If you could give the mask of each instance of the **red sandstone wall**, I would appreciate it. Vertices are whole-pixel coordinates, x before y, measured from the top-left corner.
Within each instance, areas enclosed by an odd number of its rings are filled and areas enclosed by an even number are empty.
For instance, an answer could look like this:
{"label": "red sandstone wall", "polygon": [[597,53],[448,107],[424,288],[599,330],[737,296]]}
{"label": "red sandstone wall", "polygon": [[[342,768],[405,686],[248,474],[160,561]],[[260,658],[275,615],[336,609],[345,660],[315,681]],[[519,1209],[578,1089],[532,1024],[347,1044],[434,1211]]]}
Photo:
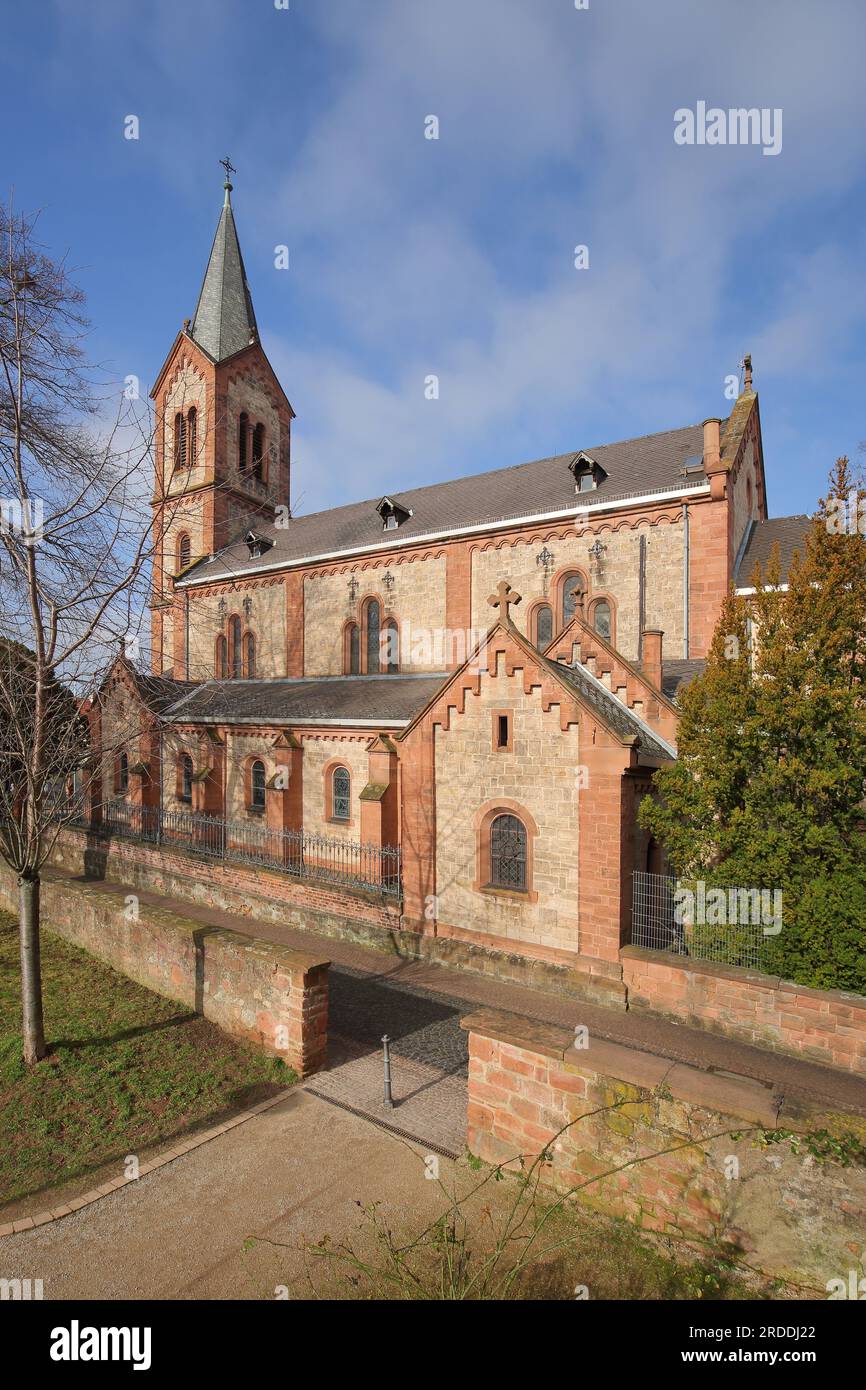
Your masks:
{"label": "red sandstone wall", "polygon": [[[625,1218],[645,1230],[693,1242],[709,1240],[768,1273],[820,1286],[847,1264],[852,1231],[866,1220],[866,1175],[849,1170],[816,1170],[811,1161],[780,1147],[769,1158],[753,1140],[762,1129],[789,1128],[802,1131],[837,1121],[819,1111],[786,1115],[783,1096],[746,1077],[720,1076],[592,1037],[586,1050],[575,1049],[573,1035],[525,1017],[485,1009],[461,1021],[470,1036],[468,1149],[488,1163],[518,1170],[521,1155],[526,1169],[545,1150],[550,1158],[536,1169],[540,1180],[605,1215]],[[845,1117],[856,1132],[861,1132],[863,1119]],[[768,1228],[767,1210],[775,1217]]]}
{"label": "red sandstone wall", "polygon": [[866,1073],[866,997],[842,992],[811,989],[756,972],[700,961],[681,964],[678,958],[629,946],[621,954],[629,1008],[656,1011],[695,1027],[731,1035],[760,1046],[860,1074]]}
{"label": "red sandstone wall", "polygon": [[[51,862],[71,872],[126,883],[205,905],[253,916],[252,906],[246,895],[255,900],[257,916],[264,917],[263,907],[268,901],[280,904],[279,921],[290,921],[295,912],[299,926],[309,925],[305,917],[311,912],[343,922],[348,935],[352,920],[392,929],[400,925],[399,905],[362,892],[350,893],[305,880],[301,882],[278,871],[186,854],[165,846],[150,846],[141,842],[65,829],[59,835]],[[328,922],[318,922],[318,930],[327,931]]]}
{"label": "red sandstone wall", "polygon": [[[169,910],[132,902],[124,889],[112,891],[66,880],[55,882],[42,880],[42,918],[52,931],[84,949],[142,985],[201,1013],[228,1033],[279,1057],[303,1076],[324,1068],[327,1060],[328,960],[223,929],[208,927]],[[18,906],[14,874],[0,864],[0,904],[14,912]]]}

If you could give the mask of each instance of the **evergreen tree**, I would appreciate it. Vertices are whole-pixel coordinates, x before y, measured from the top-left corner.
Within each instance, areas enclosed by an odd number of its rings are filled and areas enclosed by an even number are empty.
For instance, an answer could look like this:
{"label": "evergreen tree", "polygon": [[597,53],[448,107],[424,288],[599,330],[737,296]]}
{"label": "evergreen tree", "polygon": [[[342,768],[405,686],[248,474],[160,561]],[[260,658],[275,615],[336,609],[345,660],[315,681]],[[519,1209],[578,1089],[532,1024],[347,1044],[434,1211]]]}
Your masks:
{"label": "evergreen tree", "polygon": [[866,834],[864,830],[864,790],[866,786],[866,705],[863,693],[866,649],[866,495],[845,458],[837,461],[803,547],[789,568],[787,592],[781,587],[778,551],[771,557],[766,574],[753,574],[754,596],[729,595],[722,610],[705,671],[683,694],[677,763],[655,775],[656,793],[641,807],[641,822],[665,847],[671,865],[680,877],[702,879],[707,885],[782,890],[782,933],[764,937],[764,967],[808,985],[866,990]]}

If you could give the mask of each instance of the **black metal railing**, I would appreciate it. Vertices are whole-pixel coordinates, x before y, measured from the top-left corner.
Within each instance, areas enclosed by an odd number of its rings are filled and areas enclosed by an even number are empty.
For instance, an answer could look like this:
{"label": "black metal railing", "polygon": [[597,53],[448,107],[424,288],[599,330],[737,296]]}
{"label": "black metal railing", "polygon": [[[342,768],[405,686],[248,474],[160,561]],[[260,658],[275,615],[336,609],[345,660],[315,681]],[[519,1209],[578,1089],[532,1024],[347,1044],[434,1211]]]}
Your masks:
{"label": "black metal railing", "polygon": [[118,800],[103,805],[101,830],[152,844],[170,846],[210,858],[230,860],[283,871],[295,876],[327,882],[335,885],[379,892],[395,898],[402,894],[400,847],[378,847],[300,831],[275,829],[263,823],[229,821],[217,816],[133,805]]}

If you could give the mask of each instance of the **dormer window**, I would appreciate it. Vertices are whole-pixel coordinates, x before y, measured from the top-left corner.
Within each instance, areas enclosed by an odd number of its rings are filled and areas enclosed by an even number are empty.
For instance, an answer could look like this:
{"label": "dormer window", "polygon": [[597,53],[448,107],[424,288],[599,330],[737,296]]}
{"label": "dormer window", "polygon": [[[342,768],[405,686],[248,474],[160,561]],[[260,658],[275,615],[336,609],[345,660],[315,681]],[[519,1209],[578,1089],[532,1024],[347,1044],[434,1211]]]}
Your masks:
{"label": "dormer window", "polygon": [[251,530],[246,534],[245,541],[248,547],[251,558],[259,558],[268,550],[272,547],[273,543],[270,539]]}
{"label": "dormer window", "polygon": [[584,452],[580,452],[569,462],[569,468],[575,478],[575,492],[584,493],[597,489],[603,481],[607,478],[607,474],[598,462]]}
{"label": "dormer window", "polygon": [[406,508],[398,502],[388,497],[384,497],[378,505],[376,509],[382,519],[383,529],[389,531],[398,529],[401,524],[413,514],[411,509]]}

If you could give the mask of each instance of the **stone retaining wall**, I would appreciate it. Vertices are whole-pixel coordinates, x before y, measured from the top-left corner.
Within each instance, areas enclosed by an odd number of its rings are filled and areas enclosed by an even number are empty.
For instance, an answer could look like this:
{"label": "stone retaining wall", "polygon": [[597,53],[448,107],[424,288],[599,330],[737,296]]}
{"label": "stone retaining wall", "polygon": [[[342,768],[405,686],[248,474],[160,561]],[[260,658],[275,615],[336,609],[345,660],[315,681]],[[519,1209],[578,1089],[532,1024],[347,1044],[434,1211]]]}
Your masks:
{"label": "stone retaining wall", "polygon": [[[327,1065],[328,960],[220,928],[206,926],[167,909],[142,904],[123,891],[48,877],[43,879],[41,896],[42,920],[52,931],[84,949],[140,984],[203,1015],[231,1035],[280,1057],[301,1076],[311,1074]],[[17,912],[16,876],[4,865],[0,865],[0,906]]]}
{"label": "stone retaining wall", "polygon": [[866,1169],[817,1163],[805,1154],[793,1155],[788,1145],[756,1146],[757,1130],[785,1128],[801,1132],[824,1127],[866,1139],[866,1121],[860,1115],[835,1115],[786,1106],[782,1095],[749,1078],[714,1074],[592,1037],[582,1050],[566,1030],[500,1011],[482,1010],[461,1020],[469,1035],[468,1148],[485,1162],[517,1169],[518,1155],[529,1161],[548,1147],[551,1161],[539,1167],[542,1181],[602,1213],[626,1219],[644,1230],[730,1253],[775,1276],[810,1283],[821,1297],[827,1279],[845,1276],[864,1254],[862,1233],[866,1228]]}
{"label": "stone retaining wall", "polygon": [[51,861],[73,874],[106,879],[263,922],[269,922],[359,944],[408,959],[427,960],[467,972],[618,1007],[624,1005],[625,991],[620,979],[585,973],[578,964],[555,962],[490,947],[487,942],[428,935],[406,928],[398,904],[374,895],[296,879],[278,871],[211,859],[129,839],[65,828],[59,834]]}
{"label": "stone retaining wall", "polygon": [[660,1013],[694,1027],[724,1033],[753,1044],[859,1074],[866,1074],[866,998],[852,993],[807,988],[760,972],[674,956],[630,946],[622,949],[623,980],[628,990],[628,1008]]}

